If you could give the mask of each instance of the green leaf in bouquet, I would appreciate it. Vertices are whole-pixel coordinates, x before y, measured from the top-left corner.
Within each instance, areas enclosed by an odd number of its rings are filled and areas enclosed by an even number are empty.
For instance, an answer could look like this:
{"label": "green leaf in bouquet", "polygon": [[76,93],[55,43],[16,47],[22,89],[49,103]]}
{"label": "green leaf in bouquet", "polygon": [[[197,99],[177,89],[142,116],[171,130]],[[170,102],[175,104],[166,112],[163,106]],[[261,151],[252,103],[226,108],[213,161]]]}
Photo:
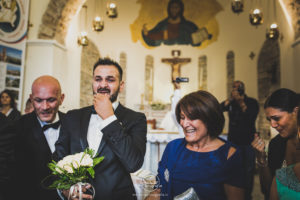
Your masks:
{"label": "green leaf in bouquet", "polygon": [[93,159],[93,167],[100,163],[104,158],[104,156],[100,157],[97,157]]}
{"label": "green leaf in bouquet", "polygon": [[95,172],[93,168],[92,167],[88,167],[90,168],[87,168],[87,170],[91,177],[94,178],[95,174]]}
{"label": "green leaf in bouquet", "polygon": [[94,150],[92,149],[86,148],[88,149],[85,149],[84,153],[87,154],[89,154],[92,158],[94,155]]}

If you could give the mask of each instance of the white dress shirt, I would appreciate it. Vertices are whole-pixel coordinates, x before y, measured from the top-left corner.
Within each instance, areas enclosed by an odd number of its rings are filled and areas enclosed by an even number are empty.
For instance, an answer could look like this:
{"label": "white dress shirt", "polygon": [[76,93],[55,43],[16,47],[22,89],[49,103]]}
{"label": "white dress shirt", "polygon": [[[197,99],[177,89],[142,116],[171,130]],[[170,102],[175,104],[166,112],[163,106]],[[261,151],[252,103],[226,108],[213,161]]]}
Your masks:
{"label": "white dress shirt", "polygon": [[[103,134],[101,130],[109,124],[117,119],[115,115],[113,115],[104,120],[96,113],[94,114],[92,114],[90,119],[88,131],[87,135],[87,139],[89,146],[89,148],[94,150],[95,154],[96,154],[100,145],[102,138]],[[119,102],[115,101],[117,102],[112,103],[113,109],[115,110],[119,104]]]}
{"label": "white dress shirt", "polygon": [[[55,144],[58,139],[59,135],[60,127],[60,125],[58,129],[50,128],[48,128],[48,129],[44,131],[44,134],[46,138],[47,142],[52,153],[55,151]],[[57,112],[55,119],[52,123],[54,123],[58,121],[59,121],[59,116]],[[41,127],[42,127],[48,123],[44,122],[42,122],[38,117],[38,121],[40,122]]]}
{"label": "white dress shirt", "polygon": [[13,110],[13,108],[9,108],[11,109],[5,114],[7,118],[9,115]]}

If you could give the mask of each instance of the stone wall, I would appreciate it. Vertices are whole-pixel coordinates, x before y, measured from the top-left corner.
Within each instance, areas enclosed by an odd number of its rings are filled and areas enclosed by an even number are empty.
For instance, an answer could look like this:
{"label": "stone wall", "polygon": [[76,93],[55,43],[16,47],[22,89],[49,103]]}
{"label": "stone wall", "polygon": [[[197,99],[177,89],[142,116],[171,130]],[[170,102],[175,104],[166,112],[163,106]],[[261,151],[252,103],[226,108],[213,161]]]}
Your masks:
{"label": "stone wall", "polygon": [[231,51],[230,50],[227,54],[226,60],[227,72],[227,98],[230,98],[231,96],[232,87],[233,83],[235,80],[234,72],[235,74],[234,65],[235,67],[234,62],[234,53]]}
{"label": "stone wall", "polygon": [[95,44],[90,40],[88,46],[84,46],[82,47],[81,60],[81,70],[80,91],[80,106],[82,107],[90,105],[92,105],[93,97],[92,89],[93,71],[93,67],[96,62],[100,57],[100,54]]}
{"label": "stone wall", "polygon": [[258,130],[265,138],[269,137],[270,128],[270,124],[266,119],[264,112],[264,103],[266,99],[272,92],[280,87],[280,52],[278,40],[267,39],[264,43],[259,55],[257,67],[258,79],[258,98],[260,109],[258,120]]}
{"label": "stone wall", "polygon": [[198,86],[199,90],[207,90],[207,56],[201,56],[199,57],[198,72]]}
{"label": "stone wall", "polygon": [[47,9],[44,14],[42,18],[42,21],[39,27],[39,31],[38,36],[39,39],[54,39],[61,44],[64,44],[65,39],[69,26],[70,22],[77,12],[77,11],[81,9],[81,7],[86,0],[50,0]]}

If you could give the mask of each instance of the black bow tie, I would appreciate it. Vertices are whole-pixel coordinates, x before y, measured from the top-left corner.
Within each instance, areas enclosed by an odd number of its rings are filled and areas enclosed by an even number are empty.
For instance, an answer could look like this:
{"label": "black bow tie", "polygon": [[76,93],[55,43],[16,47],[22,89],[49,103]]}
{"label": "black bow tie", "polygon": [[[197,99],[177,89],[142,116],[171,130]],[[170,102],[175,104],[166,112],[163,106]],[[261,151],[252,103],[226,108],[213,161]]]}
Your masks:
{"label": "black bow tie", "polygon": [[50,128],[57,129],[58,129],[58,128],[60,125],[60,121],[57,121],[57,122],[49,124],[44,125],[42,128],[43,131],[45,131]]}

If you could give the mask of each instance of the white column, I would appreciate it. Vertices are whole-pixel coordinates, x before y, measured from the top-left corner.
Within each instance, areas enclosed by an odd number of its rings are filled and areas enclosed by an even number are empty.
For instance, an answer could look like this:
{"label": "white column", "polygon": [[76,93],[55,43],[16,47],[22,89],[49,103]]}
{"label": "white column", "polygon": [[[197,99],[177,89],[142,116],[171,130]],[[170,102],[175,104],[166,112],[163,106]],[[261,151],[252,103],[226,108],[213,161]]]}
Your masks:
{"label": "white column", "polygon": [[67,49],[63,46],[59,44],[54,40],[27,40],[27,46],[25,66],[24,81],[22,106],[22,110],[24,110],[25,103],[31,92],[31,86],[33,81],[38,77],[42,75],[49,75],[53,76],[58,79],[62,87],[66,85],[68,80],[67,78],[68,74],[67,59],[66,60],[67,54]]}

